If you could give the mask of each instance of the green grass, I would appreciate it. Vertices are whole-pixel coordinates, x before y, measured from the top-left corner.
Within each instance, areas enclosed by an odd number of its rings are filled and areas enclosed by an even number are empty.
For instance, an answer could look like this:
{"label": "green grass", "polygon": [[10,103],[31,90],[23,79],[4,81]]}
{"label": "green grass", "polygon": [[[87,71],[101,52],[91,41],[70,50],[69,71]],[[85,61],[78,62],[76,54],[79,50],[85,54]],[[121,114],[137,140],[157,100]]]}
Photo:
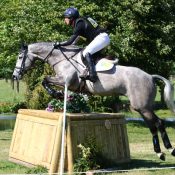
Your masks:
{"label": "green grass", "polygon": [[11,130],[3,130],[5,131],[0,131],[0,151],[1,149],[0,154],[0,174],[8,174],[6,173],[12,174],[17,173],[15,174],[20,173],[18,174],[24,173],[29,169],[20,165],[18,165],[8,161],[8,157],[9,153],[10,145],[13,131]]}
{"label": "green grass", "polygon": [[26,92],[25,83],[21,81],[20,80],[19,89],[19,94],[17,91],[16,84],[15,82],[15,86],[14,91],[12,88],[10,80],[9,79],[6,83],[6,80],[0,80],[0,104],[3,103],[13,103],[23,101],[25,100],[24,95]]}
{"label": "green grass", "polygon": [[[130,147],[131,157],[131,162],[127,164],[122,164],[121,169],[124,168],[134,170],[132,169],[137,169],[137,171],[124,173],[116,173],[119,174],[123,174],[134,175],[141,174],[146,175],[153,174],[160,175],[165,173],[166,174],[175,174],[175,169],[155,170],[156,171],[151,170],[143,171],[138,171],[139,169],[156,168],[175,167],[175,157],[171,156],[169,152],[165,149],[162,142],[161,137],[160,138],[160,143],[162,150],[162,151],[166,153],[166,161],[161,161],[154,152],[153,150],[152,139],[151,133],[150,133],[148,128],[143,124],[141,124],[134,122],[130,122],[127,126]],[[175,132],[174,123],[172,128],[170,124],[167,128],[167,131],[172,144],[173,145],[175,145]]]}
{"label": "green grass", "polygon": [[[123,172],[118,172],[114,174],[131,175],[141,175],[139,174],[148,175],[152,174],[157,175],[161,175],[165,173],[167,175],[175,174],[175,169],[155,170],[149,170],[141,171],[141,169],[154,168],[158,168],[171,167],[175,166],[175,157],[171,156],[169,152],[164,148],[161,140],[160,138],[160,143],[162,150],[162,151],[166,153],[166,161],[161,161],[154,152],[153,150],[152,141],[152,137],[150,133],[148,128],[142,123],[141,124],[136,122],[131,122],[127,124],[127,127],[130,147],[131,160],[132,161],[128,163],[118,164],[116,167],[117,169],[122,170],[124,169],[129,170],[133,170],[135,171]],[[29,168],[9,162],[8,159],[9,150],[12,134],[12,130],[7,130],[3,131],[0,131],[0,174],[15,173],[21,174],[22,173],[27,173],[25,172],[29,170]],[[173,128],[174,124],[172,126],[168,124],[167,130],[169,137],[172,142],[172,145],[175,145],[175,128]]]}
{"label": "green grass", "polygon": [[[170,118],[174,118],[175,116],[169,109],[162,109],[158,110],[155,110],[155,114],[162,119]],[[129,111],[127,112],[123,111],[120,113],[124,114],[127,118],[141,118],[141,116],[138,112],[134,111]]]}

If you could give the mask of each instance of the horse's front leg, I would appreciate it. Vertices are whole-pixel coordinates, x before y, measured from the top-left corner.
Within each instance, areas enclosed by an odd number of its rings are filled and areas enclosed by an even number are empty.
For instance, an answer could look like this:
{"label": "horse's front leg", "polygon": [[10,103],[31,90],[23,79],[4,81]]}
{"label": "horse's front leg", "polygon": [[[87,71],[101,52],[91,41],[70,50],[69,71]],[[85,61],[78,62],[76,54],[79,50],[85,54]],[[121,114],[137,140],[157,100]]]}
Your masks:
{"label": "horse's front leg", "polygon": [[57,86],[61,89],[65,88],[64,87],[64,83],[63,79],[59,77],[60,78],[56,77],[51,77],[47,76],[47,78],[46,76],[42,82],[43,87],[46,89],[46,90],[53,98],[62,99],[64,98],[64,94],[62,90],[60,90],[58,91],[50,87],[53,85]]}

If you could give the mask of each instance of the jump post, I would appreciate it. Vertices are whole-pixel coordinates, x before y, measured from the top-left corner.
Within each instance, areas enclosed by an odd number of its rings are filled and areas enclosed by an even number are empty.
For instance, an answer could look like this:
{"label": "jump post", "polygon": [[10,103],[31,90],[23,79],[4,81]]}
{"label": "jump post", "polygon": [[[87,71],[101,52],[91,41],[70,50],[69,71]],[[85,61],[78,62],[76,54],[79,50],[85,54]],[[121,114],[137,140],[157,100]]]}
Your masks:
{"label": "jump post", "polygon": [[[25,165],[31,167],[38,165],[44,166],[48,169],[50,174],[59,172],[61,148],[61,141],[63,113],[55,112],[50,112],[41,110],[19,109],[17,116],[16,121],[9,153],[9,160],[13,162]],[[85,146],[84,144],[87,137],[92,135],[95,136],[96,144],[102,146],[101,150],[104,157],[112,162],[117,163],[130,162],[130,153],[125,119],[122,114],[110,113],[91,113],[87,114],[83,113],[67,113],[66,116],[67,119],[65,137],[65,159],[64,170],[70,173],[73,172],[73,167],[76,158],[78,158],[80,149],[77,147],[80,143]]]}

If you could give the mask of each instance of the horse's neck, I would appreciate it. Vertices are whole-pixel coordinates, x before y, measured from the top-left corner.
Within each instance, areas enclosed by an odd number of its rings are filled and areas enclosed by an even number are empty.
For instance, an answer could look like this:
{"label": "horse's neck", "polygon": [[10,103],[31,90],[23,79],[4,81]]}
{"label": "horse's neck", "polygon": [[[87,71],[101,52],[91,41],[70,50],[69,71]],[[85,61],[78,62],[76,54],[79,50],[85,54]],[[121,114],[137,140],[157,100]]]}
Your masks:
{"label": "horse's neck", "polygon": [[82,50],[81,48],[74,46],[61,47],[58,49],[54,49],[53,51],[53,45],[52,45],[49,43],[38,43],[36,44],[32,44],[29,48],[30,53],[32,53],[34,58],[38,59],[42,61],[46,62],[53,67],[57,66],[57,70],[55,71],[58,71],[58,66],[59,68],[66,65],[70,64],[73,65],[69,67],[75,66],[76,68],[77,64],[76,62],[78,57],[77,58],[78,53]]}
{"label": "horse's neck", "polygon": [[32,43],[34,44],[30,44],[28,47],[28,53],[32,55],[34,55],[32,56],[36,59],[40,59],[42,61],[46,60],[46,56],[47,57],[50,52],[51,54],[51,52],[53,48],[53,44],[49,43]]}
{"label": "horse's neck", "polygon": [[[60,57],[62,55],[69,57],[76,54],[76,53],[81,52],[79,51],[83,49],[79,47],[74,45],[67,46],[61,47],[57,49],[54,49],[53,51],[53,43],[42,42],[40,43],[34,43],[30,45],[29,44],[29,49],[31,53],[38,55],[39,58],[43,57],[41,58],[45,59],[46,58],[48,54],[53,52],[59,55],[56,56]],[[58,50],[57,51],[57,52],[54,51]]]}

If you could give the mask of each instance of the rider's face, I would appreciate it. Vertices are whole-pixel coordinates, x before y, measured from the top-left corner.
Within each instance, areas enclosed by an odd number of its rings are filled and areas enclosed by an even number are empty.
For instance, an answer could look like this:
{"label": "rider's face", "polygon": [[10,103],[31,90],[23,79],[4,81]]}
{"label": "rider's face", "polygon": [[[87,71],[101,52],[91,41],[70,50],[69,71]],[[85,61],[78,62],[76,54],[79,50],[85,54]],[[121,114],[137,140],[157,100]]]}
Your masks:
{"label": "rider's face", "polygon": [[64,21],[66,24],[66,25],[70,25],[70,18],[65,18]]}

